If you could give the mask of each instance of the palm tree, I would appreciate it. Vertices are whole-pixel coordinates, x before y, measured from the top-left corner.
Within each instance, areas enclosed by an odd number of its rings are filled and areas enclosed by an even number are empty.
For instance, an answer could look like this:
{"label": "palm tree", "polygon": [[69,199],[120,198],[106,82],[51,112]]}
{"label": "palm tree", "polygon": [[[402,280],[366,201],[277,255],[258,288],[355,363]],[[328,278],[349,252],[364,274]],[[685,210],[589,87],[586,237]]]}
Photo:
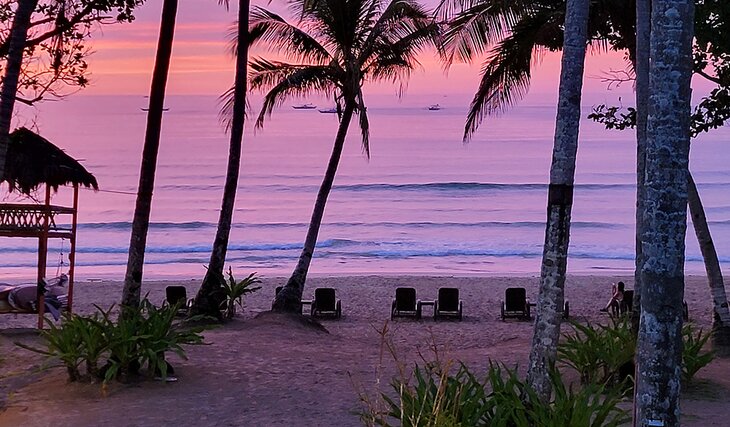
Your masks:
{"label": "palm tree", "polygon": [[429,12],[413,0],[289,0],[300,17],[295,26],[274,13],[257,7],[252,13],[251,28],[252,42],[267,42],[281,54],[286,55],[286,61],[275,61],[258,58],[251,62],[252,75],[250,81],[252,89],[268,89],[256,126],[261,127],[274,108],[291,96],[320,92],[334,97],[338,110],[339,124],[328,166],[317,196],[310,223],[298,263],[286,285],[275,299],[272,309],[277,311],[298,312],[308,270],[314,251],[327,199],[332,187],[349,126],[354,116],[358,116],[364,152],[369,156],[369,125],[362,87],[365,81],[383,81],[404,82],[418,63],[416,54],[433,42],[438,33],[438,26],[430,19]]}
{"label": "palm tree", "polygon": [[635,425],[649,425],[680,426],[679,402],[682,346],[682,303],[684,288],[684,248],[687,214],[687,198],[690,130],[690,83],[692,72],[692,52],[694,5],[693,0],[652,0],[649,91],[646,157],[646,209],[647,227],[642,239],[646,261],[642,269],[641,312],[637,348],[636,405]]}
{"label": "palm tree", "polygon": [[4,175],[10,129],[24,53],[31,17],[39,0],[19,0],[16,10],[9,36],[9,47],[0,97],[0,178]]}
{"label": "palm tree", "polygon": [[589,0],[567,0],[565,16],[565,39],[561,64],[559,96],[548,199],[546,231],[536,318],[528,368],[527,381],[543,400],[548,400],[551,394],[549,369],[556,359],[562,313],[559,307],[563,308],[565,276],[567,264],[576,157],[577,151],[584,63],[586,53]]}
{"label": "palm tree", "polygon": [[234,85],[227,94],[232,96],[226,106],[230,107],[232,116],[230,122],[230,144],[226,180],[217,230],[206,275],[196,297],[193,312],[217,317],[221,316],[220,305],[222,301],[221,285],[217,277],[222,277],[229,239],[238,182],[243,135],[244,129],[247,82],[248,42],[249,0],[239,0],[238,20],[237,24],[236,65]]}
{"label": "palm tree", "polygon": [[178,0],[163,0],[161,22],[156,55],[150,91],[146,128],[139,182],[131,235],[128,260],[122,298],[122,305],[126,307],[138,307],[140,302],[140,294],[145,252],[150,215],[161,129],[164,99],[173,43]]}

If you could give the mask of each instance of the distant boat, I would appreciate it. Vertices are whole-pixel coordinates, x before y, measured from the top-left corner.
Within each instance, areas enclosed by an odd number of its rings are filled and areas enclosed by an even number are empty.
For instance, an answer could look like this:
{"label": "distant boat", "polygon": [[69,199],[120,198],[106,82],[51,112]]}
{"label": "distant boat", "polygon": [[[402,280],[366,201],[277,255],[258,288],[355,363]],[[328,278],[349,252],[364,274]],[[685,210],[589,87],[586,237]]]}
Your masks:
{"label": "distant boat", "polygon": [[428,107],[428,110],[433,111],[437,111],[441,109],[442,107],[438,104],[433,104]]}
{"label": "distant boat", "polygon": [[319,112],[322,113],[330,114],[333,113],[337,113],[337,108],[333,107],[332,108],[324,109],[320,109]]}
{"label": "distant boat", "polygon": [[[149,108],[141,108],[141,110],[147,112],[145,111],[149,111]],[[163,113],[165,111],[169,111],[169,108],[164,108],[162,109]]]}
{"label": "distant boat", "polygon": [[316,107],[317,106],[310,103],[306,103],[308,104],[293,105],[292,108],[297,109],[307,110],[310,109],[315,109]]}

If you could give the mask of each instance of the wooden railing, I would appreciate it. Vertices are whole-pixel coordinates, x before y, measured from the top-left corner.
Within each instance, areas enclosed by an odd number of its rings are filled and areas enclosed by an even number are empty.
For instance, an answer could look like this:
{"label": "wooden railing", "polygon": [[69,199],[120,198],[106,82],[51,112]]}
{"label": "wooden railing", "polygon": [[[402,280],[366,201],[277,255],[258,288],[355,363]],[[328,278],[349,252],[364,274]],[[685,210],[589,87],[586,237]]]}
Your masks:
{"label": "wooden railing", "polygon": [[13,237],[35,237],[41,235],[44,231],[47,223],[48,237],[66,237],[71,235],[71,219],[69,216],[69,224],[57,224],[57,217],[60,215],[72,215],[74,211],[73,208],[52,205],[28,204],[0,204],[0,236]]}

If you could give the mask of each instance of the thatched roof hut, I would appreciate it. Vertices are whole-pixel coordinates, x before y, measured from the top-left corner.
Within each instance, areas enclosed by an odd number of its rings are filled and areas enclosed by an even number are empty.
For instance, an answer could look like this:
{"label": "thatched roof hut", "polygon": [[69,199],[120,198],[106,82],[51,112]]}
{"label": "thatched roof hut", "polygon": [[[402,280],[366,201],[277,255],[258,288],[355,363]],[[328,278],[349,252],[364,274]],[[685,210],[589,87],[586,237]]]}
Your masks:
{"label": "thatched roof hut", "polygon": [[19,128],[10,134],[8,150],[4,174],[0,183],[7,182],[11,192],[17,190],[24,194],[29,194],[43,184],[48,184],[55,192],[60,185],[77,184],[98,190],[98,184],[96,178],[91,174],[77,161],[47,140],[39,135],[25,128]]}

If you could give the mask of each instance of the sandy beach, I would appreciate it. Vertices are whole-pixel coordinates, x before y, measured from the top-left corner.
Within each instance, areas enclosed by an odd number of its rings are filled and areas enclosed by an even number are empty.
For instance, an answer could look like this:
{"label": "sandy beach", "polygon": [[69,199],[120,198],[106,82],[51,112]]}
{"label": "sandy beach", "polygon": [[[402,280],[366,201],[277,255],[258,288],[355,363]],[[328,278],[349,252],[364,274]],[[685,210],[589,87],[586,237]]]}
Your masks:
{"label": "sandy beach", "polygon": [[[397,365],[391,356],[383,353],[379,332],[386,326],[401,361],[409,365],[421,357],[432,358],[431,344],[436,343],[440,357],[461,360],[479,374],[485,371],[489,359],[512,365],[525,365],[533,326],[528,322],[499,320],[500,302],[507,287],[524,286],[532,300],[536,300],[539,277],[400,277],[362,276],[354,277],[312,277],[308,281],[305,297],[311,296],[315,287],[335,287],[343,305],[343,319],[322,322],[329,334],[256,314],[268,310],[276,286],[283,284],[283,278],[264,278],[263,289],[247,298],[245,310],[230,323],[205,333],[207,346],[188,347],[188,360],[171,358],[180,381],[167,384],[149,381],[131,385],[112,384],[104,397],[99,384],[68,384],[64,369],[54,365],[42,370],[48,363],[42,357],[15,346],[12,342],[37,343],[38,337],[28,330],[35,322],[34,316],[0,315],[0,426],[169,426],[186,425],[219,426],[362,426],[356,414],[361,408],[358,395],[363,392],[373,395],[377,389],[386,390]],[[697,383],[682,395],[683,426],[726,426],[730,410],[730,360],[716,360],[697,375]],[[391,299],[397,286],[415,286],[419,299],[434,299],[440,286],[459,287],[464,304],[464,321],[435,321],[426,315],[422,321],[404,320],[388,322]],[[570,276],[566,283],[566,294],[571,304],[571,315],[579,320],[608,321],[608,315],[598,312],[610,295],[610,283],[623,279],[631,289],[633,281],[628,277]],[[122,286],[119,282],[86,282],[76,284],[76,312],[93,312],[93,303],[105,307],[119,300]],[[687,277],[685,299],[689,304],[691,322],[708,329],[710,300],[705,277]],[[144,283],[144,290],[152,301],[163,301],[165,286],[175,283],[185,284],[191,296],[197,289],[196,281]]]}

